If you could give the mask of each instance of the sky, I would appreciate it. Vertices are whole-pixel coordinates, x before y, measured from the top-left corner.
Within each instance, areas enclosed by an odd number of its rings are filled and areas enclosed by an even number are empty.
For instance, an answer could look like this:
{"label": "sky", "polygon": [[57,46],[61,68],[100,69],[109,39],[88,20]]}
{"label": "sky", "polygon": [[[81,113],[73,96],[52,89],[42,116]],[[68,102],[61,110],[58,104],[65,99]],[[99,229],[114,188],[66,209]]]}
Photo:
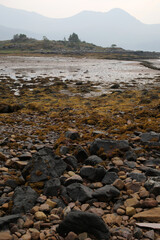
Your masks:
{"label": "sky", "polygon": [[116,8],[120,8],[126,11],[133,16],[144,23],[150,24],[154,24],[159,23],[160,25],[160,0],[0,0],[0,4],[9,7],[14,8],[21,9],[38,13],[45,16],[55,18],[63,18],[72,16],[80,12],[85,10],[103,12],[107,12],[111,9]]}

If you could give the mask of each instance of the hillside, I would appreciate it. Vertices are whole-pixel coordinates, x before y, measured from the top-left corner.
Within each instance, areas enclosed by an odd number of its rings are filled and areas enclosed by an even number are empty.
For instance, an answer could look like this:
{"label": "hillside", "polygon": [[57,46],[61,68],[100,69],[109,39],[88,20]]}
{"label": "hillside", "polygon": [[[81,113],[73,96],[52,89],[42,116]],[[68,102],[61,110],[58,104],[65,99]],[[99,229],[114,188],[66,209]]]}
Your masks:
{"label": "hillside", "polygon": [[[100,46],[107,47],[114,43],[123,48],[128,49],[136,50],[155,51],[160,51],[160,45],[159,47],[160,37],[160,24],[144,24],[126,12],[120,9],[114,9],[106,13],[86,11],[80,13],[74,16],[67,18],[58,19],[54,18],[48,18],[40,15],[36,13],[19,10],[5,7],[0,4],[0,20],[1,26],[12,29],[9,31],[16,33],[15,29],[21,29],[23,34],[24,33],[28,32],[28,36],[31,37],[40,39],[44,36],[46,36],[50,39],[58,40],[62,40],[65,36],[67,39],[70,33],[75,32],[85,41],[93,43]],[[0,40],[10,39],[11,34],[5,35],[1,32]]]}

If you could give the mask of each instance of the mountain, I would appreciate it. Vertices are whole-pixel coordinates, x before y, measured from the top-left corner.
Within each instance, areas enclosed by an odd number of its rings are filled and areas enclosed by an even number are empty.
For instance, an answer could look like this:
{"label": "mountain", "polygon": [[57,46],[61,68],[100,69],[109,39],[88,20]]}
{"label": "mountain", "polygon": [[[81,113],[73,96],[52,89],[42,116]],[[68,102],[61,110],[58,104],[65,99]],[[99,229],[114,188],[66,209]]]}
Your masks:
{"label": "mountain", "polygon": [[127,49],[137,50],[160,51],[160,24],[145,24],[141,22],[126,12],[120,9],[113,9],[107,13],[84,11],[76,15],[71,17],[58,19],[45,17],[39,14],[22,10],[14,9],[10,8],[0,5],[0,40],[6,39],[10,39],[12,34],[19,33],[25,33],[29,37],[33,37],[41,40],[43,36],[47,36],[50,39],[59,40],[64,38],[64,37],[68,38],[69,35],[74,32],[78,34],[81,40],[93,43],[100,46],[107,47],[111,46],[111,44],[115,44],[120,47]]}

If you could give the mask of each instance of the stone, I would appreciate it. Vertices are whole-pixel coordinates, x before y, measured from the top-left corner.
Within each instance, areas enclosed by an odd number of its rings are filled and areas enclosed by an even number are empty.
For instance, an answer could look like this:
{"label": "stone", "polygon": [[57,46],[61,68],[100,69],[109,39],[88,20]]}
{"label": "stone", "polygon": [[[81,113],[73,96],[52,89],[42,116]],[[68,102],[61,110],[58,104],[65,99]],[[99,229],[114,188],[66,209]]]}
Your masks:
{"label": "stone", "polygon": [[60,149],[60,151],[59,151],[61,155],[65,155],[69,152],[69,148],[66,146],[61,146]]}
{"label": "stone", "polygon": [[128,141],[124,141],[122,140],[120,141],[106,140],[97,139],[91,144],[90,151],[93,156],[95,154],[96,155],[100,149],[103,149],[105,153],[111,153],[115,150],[117,150],[126,151],[130,149]]}
{"label": "stone", "polygon": [[99,200],[100,201],[110,201],[110,200],[115,198],[119,196],[120,195],[120,191],[116,188],[115,187],[110,185],[107,185],[103,187],[96,190],[95,191],[93,194],[93,197]]}
{"label": "stone", "polygon": [[155,169],[151,168],[147,168],[145,175],[148,176],[153,176],[154,177],[159,176],[160,178],[160,170]]}
{"label": "stone", "polygon": [[31,234],[29,233],[24,234],[21,238],[23,240],[31,240]]}
{"label": "stone", "polygon": [[47,218],[46,214],[42,213],[44,212],[39,211],[35,213],[35,217],[38,221],[39,220],[45,221]]}
{"label": "stone", "polygon": [[113,182],[113,186],[120,190],[122,190],[123,189],[125,184],[124,183],[121,179],[117,179]]}
{"label": "stone", "polygon": [[25,227],[23,228],[28,228],[32,226],[33,226],[34,223],[33,220],[32,220],[28,218],[27,217],[26,221],[25,221],[23,226]]}
{"label": "stone", "polygon": [[30,187],[17,187],[14,192],[13,199],[12,197],[13,203],[12,213],[19,213],[26,212],[32,208],[35,204],[38,197],[38,194]]}
{"label": "stone", "polygon": [[73,183],[83,183],[83,181],[82,177],[76,174],[74,176],[70,177],[65,180],[64,185],[67,186]]}
{"label": "stone", "polygon": [[32,158],[32,154],[29,152],[25,152],[27,153],[23,153],[23,154],[19,156],[20,161],[24,161],[29,160]]}
{"label": "stone", "polygon": [[71,212],[70,212],[60,224],[57,229],[57,233],[58,232],[60,236],[64,237],[71,231],[77,234],[79,234],[85,232],[86,232],[93,235],[98,239],[102,239],[107,240],[109,239],[109,231],[106,225],[102,219],[98,216],[92,213],[76,211],[74,212],[75,211]]}
{"label": "stone", "polygon": [[131,216],[133,216],[136,212],[135,208],[131,207],[126,207],[126,215]]}
{"label": "stone", "polygon": [[76,151],[75,149],[74,155],[78,161],[78,162],[82,162],[83,163],[88,157],[88,155],[85,149],[81,146],[77,146]]}
{"label": "stone", "polygon": [[140,198],[144,198],[149,197],[149,191],[145,190],[147,189],[143,187],[141,187],[139,191],[139,194]]}
{"label": "stone", "polygon": [[91,166],[85,166],[81,168],[80,172],[80,176],[83,178],[85,178],[91,181],[97,182],[101,181],[104,176],[106,172],[106,170],[102,167],[95,168]]}
{"label": "stone", "polygon": [[117,215],[118,214],[107,214],[103,216],[103,219],[106,224],[112,225],[116,224],[116,225],[120,226],[122,221],[122,217]]}
{"label": "stone", "polygon": [[104,211],[100,208],[91,207],[87,212],[93,213],[101,217],[102,216],[104,215]]}
{"label": "stone", "polygon": [[114,181],[118,179],[118,175],[114,172],[106,172],[106,173],[103,179],[102,178],[102,183],[106,185],[109,185],[114,183]]}
{"label": "stone", "polygon": [[69,232],[69,233],[65,239],[66,240],[76,240],[78,236],[76,236],[78,235],[73,232]]}
{"label": "stone", "polygon": [[92,155],[90,156],[85,160],[84,164],[88,165],[95,166],[95,165],[100,163],[104,161],[99,157],[96,155]]}
{"label": "stone", "polygon": [[22,216],[19,214],[12,214],[14,215],[9,215],[2,217],[0,217],[0,226],[4,225],[12,221],[14,221]]}
{"label": "stone", "polygon": [[154,230],[151,230],[144,233],[145,238],[146,237],[152,240],[156,239],[155,238]]}
{"label": "stone", "polygon": [[140,183],[136,182],[129,182],[125,184],[125,188],[128,190],[132,191],[134,193],[139,192],[141,186]]}
{"label": "stone", "polygon": [[0,231],[0,239],[3,240],[12,240],[13,239],[9,231]]}
{"label": "stone", "polygon": [[37,229],[33,228],[30,228],[29,230],[31,234],[31,239],[34,240],[39,240],[40,234],[40,233]]}
{"label": "stone", "polygon": [[0,161],[5,162],[7,159],[6,155],[4,155],[4,154],[0,152]]}
{"label": "stone", "polygon": [[115,157],[111,159],[113,160],[112,161],[115,166],[123,166],[123,162],[122,159],[118,158],[120,157]]}
{"label": "stone", "polygon": [[137,207],[139,205],[139,201],[135,198],[129,198],[131,199],[127,199],[124,203],[125,207]]}
{"label": "stone", "polygon": [[146,176],[142,173],[137,173],[131,172],[133,173],[129,173],[128,176],[129,177],[133,180],[136,180],[138,182],[145,182],[146,180]]}
{"label": "stone", "polygon": [[142,239],[143,237],[143,233],[141,229],[137,227],[134,229],[134,237],[137,239]]}
{"label": "stone", "polygon": [[136,161],[137,158],[136,154],[132,151],[127,151],[125,155],[126,160],[131,161]]}
{"label": "stone", "polygon": [[67,156],[67,157],[63,159],[66,164],[70,166],[71,169],[76,170],[78,165],[77,159],[73,156]]}
{"label": "stone", "polygon": [[125,214],[125,210],[121,208],[118,208],[117,210],[117,214],[120,215],[124,215]]}
{"label": "stone", "polygon": [[158,133],[152,132],[148,132],[146,133],[142,133],[141,136],[141,141],[144,143],[151,142],[153,142],[158,141],[156,142],[160,141],[160,134]]}
{"label": "stone", "polygon": [[61,188],[61,183],[59,179],[57,178],[53,178],[55,179],[51,179],[47,181],[46,182],[44,186],[43,194],[47,196],[47,197],[49,196],[53,196],[51,197],[56,196],[58,196]]}
{"label": "stone", "polygon": [[158,196],[160,192],[160,177],[153,177],[149,178],[145,183],[144,186],[149,192],[155,194],[153,195]]}
{"label": "stone", "polygon": [[71,129],[69,130],[65,133],[66,138],[70,138],[72,140],[76,140],[80,138],[80,136],[78,132],[76,131],[78,130]]}
{"label": "stone", "polygon": [[160,222],[160,208],[152,208],[152,209],[141,212],[134,215],[133,217],[137,219],[144,220],[152,222]]}
{"label": "stone", "polygon": [[40,211],[49,212],[50,208],[48,204],[44,203],[45,204],[41,204],[39,208]]}
{"label": "stone", "polygon": [[71,185],[67,186],[66,190],[67,188],[67,192],[71,199],[74,201],[84,202],[92,198],[93,191],[89,188],[79,183],[72,183],[74,184],[69,184]]}
{"label": "stone", "polygon": [[63,174],[67,167],[67,164],[59,157],[54,154],[52,149],[45,147],[43,148],[42,148],[36,153],[32,156],[32,158],[24,169],[23,168],[22,174],[24,178],[31,182],[36,182],[47,181],[49,177],[55,178],[59,177]]}
{"label": "stone", "polygon": [[57,203],[49,199],[47,199],[46,204],[50,205],[49,206],[49,207],[54,208],[57,206]]}
{"label": "stone", "polygon": [[[122,239],[129,240],[132,238],[132,233],[130,229],[123,227],[124,228],[117,227],[119,228],[112,228],[112,233],[111,231],[112,235],[122,237]],[[119,239],[121,239],[120,237]]]}
{"label": "stone", "polygon": [[159,206],[158,205],[158,203],[155,199],[151,198],[147,198],[142,202],[141,206],[142,204],[142,207],[147,208],[151,208]]}

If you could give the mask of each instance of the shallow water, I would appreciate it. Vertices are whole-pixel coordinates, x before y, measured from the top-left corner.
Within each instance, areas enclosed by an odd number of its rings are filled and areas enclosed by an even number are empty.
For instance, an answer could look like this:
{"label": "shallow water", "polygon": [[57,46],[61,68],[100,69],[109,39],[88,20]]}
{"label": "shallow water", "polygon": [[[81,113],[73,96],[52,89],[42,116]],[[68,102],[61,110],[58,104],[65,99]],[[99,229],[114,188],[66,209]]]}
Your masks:
{"label": "shallow water", "polygon": [[[156,80],[156,76],[160,76],[160,71],[149,69],[145,67],[140,65],[139,62],[133,61],[123,61],[113,60],[93,59],[84,58],[64,57],[34,57],[12,56],[0,56],[0,72],[1,80],[7,76],[9,76],[17,82],[21,77],[24,80],[29,81],[34,78],[42,76],[43,77],[50,77],[50,82],[55,78],[53,77],[58,77],[64,81],[69,80],[93,81],[102,85],[106,86],[114,83],[127,84],[131,86],[144,86],[147,84],[157,84]],[[159,65],[160,61],[158,60],[154,60],[154,65]]]}

